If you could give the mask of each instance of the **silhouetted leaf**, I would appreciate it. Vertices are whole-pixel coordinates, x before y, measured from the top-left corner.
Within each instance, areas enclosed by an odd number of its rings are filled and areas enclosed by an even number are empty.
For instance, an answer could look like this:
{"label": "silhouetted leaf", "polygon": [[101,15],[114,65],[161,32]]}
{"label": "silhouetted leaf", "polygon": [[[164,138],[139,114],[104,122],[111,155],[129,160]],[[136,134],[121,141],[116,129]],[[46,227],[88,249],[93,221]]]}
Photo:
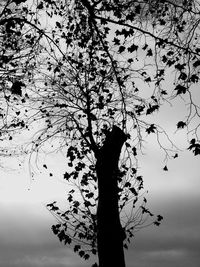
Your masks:
{"label": "silhouetted leaf", "polygon": [[178,76],[179,81],[180,79],[185,81],[188,77],[186,73],[182,72],[181,73],[179,77]]}
{"label": "silhouetted leaf", "polygon": [[167,91],[166,90],[162,90],[161,93],[163,95],[167,95]]}
{"label": "silhouetted leaf", "polygon": [[199,66],[200,66],[200,60],[198,60],[194,62],[193,65],[195,68]]}
{"label": "silhouetted leaf", "polygon": [[168,171],[168,167],[165,165],[163,169],[164,171]]}
{"label": "silhouetted leaf", "polygon": [[159,226],[160,226],[160,222],[156,221],[155,220],[154,225]]}
{"label": "silhouetted leaf", "polygon": [[182,121],[179,121],[177,124],[177,128],[184,128],[186,125],[186,123]]}
{"label": "silhouetted leaf", "polygon": [[146,131],[148,134],[153,133],[155,133],[156,127],[154,124],[151,124],[146,130]]}
{"label": "silhouetted leaf", "polygon": [[127,148],[131,147],[131,146],[127,141],[125,144]]}
{"label": "silhouetted leaf", "polygon": [[187,88],[185,86],[178,84],[175,89],[177,91],[177,95],[180,94],[185,94],[187,90]]}
{"label": "silhouetted leaf", "polygon": [[126,48],[124,47],[126,46],[119,46],[118,52],[120,53],[124,52]]}
{"label": "silhouetted leaf", "polygon": [[56,224],[58,225],[53,225],[51,229],[52,229],[53,233],[56,235],[60,232],[60,228],[61,224]]}
{"label": "silhouetted leaf", "polygon": [[134,157],[135,156],[137,156],[137,151],[136,147],[133,147],[132,149]]}
{"label": "silhouetted leaf", "polygon": [[173,158],[174,158],[174,159],[178,157],[178,154],[176,153]]}
{"label": "silhouetted leaf", "polygon": [[79,245],[75,245],[74,248],[74,252],[76,252],[80,250],[81,246]]}
{"label": "silhouetted leaf", "polygon": [[22,96],[22,89],[21,88],[26,85],[22,82],[20,81],[15,81],[12,86],[11,89],[12,94],[13,94],[17,95]]}
{"label": "silhouetted leaf", "polygon": [[131,64],[133,62],[134,62],[133,58],[130,58],[126,61],[129,61],[127,62]]}
{"label": "silhouetted leaf", "polygon": [[70,194],[67,199],[68,199],[69,202],[72,202],[73,200],[73,196]]}
{"label": "silhouetted leaf", "polygon": [[91,192],[85,195],[87,198],[91,198],[95,195],[93,194],[95,193]]}
{"label": "silhouetted leaf", "polygon": [[134,187],[129,188],[129,189],[136,197],[138,194]]}
{"label": "silhouetted leaf", "polygon": [[150,57],[150,56],[154,56],[153,55],[152,49],[148,49],[147,52],[147,54],[146,55]]}
{"label": "silhouetted leaf", "polygon": [[56,25],[59,29],[60,28],[62,27],[60,23],[61,22],[56,21]]}
{"label": "silhouetted leaf", "polygon": [[144,50],[146,50],[148,48],[148,44],[146,44],[141,48]]}
{"label": "silhouetted leaf", "polygon": [[195,140],[197,139],[192,139],[190,142],[191,145],[187,148],[190,150],[192,150],[192,152],[193,152],[195,156],[200,155],[200,143]]}
{"label": "silhouetted leaf", "polygon": [[147,82],[151,82],[151,77],[147,77],[147,79],[146,77],[144,81]]}
{"label": "silhouetted leaf", "polygon": [[128,50],[127,48],[128,52],[133,53],[131,52],[137,51],[138,47],[137,45],[133,44],[129,47],[128,46]]}
{"label": "silhouetted leaf", "polygon": [[66,245],[67,244],[71,244],[72,240],[73,239],[69,238],[71,237],[65,234],[64,237],[64,244]]}
{"label": "silhouetted leaf", "polygon": [[149,104],[149,107],[146,112],[146,115],[148,115],[159,109],[159,105],[153,105]]}
{"label": "silhouetted leaf", "polygon": [[37,8],[39,9],[43,9],[44,7],[42,0],[38,5]]}
{"label": "silhouetted leaf", "polygon": [[184,70],[186,65],[185,63],[181,64],[179,63],[175,65],[175,68],[179,70],[180,71]]}
{"label": "silhouetted leaf", "polygon": [[85,253],[82,249],[80,252],[79,250],[79,256],[82,257],[86,254]]}
{"label": "silhouetted leaf", "polygon": [[115,45],[120,45],[120,40],[118,38],[114,37],[113,41]]}
{"label": "silhouetted leaf", "polygon": [[192,83],[197,83],[199,81],[199,77],[195,74],[194,74],[190,77],[190,81],[194,82]]}
{"label": "silhouetted leaf", "polygon": [[65,172],[64,177],[64,179],[69,180],[69,178],[72,176],[67,172]]}
{"label": "silhouetted leaf", "polygon": [[90,255],[88,254],[86,254],[83,256],[85,260],[88,260],[90,257]]}
{"label": "silhouetted leaf", "polygon": [[159,215],[157,217],[157,221],[159,221],[163,220],[163,216]]}
{"label": "silhouetted leaf", "polygon": [[92,250],[92,254],[96,255],[97,254],[97,250],[93,248]]}
{"label": "silhouetted leaf", "polygon": [[130,182],[126,182],[124,186],[125,187],[130,187],[131,185],[131,183]]}
{"label": "silhouetted leaf", "polygon": [[137,115],[142,115],[140,114],[144,111],[145,107],[144,105],[135,105],[135,111]]}

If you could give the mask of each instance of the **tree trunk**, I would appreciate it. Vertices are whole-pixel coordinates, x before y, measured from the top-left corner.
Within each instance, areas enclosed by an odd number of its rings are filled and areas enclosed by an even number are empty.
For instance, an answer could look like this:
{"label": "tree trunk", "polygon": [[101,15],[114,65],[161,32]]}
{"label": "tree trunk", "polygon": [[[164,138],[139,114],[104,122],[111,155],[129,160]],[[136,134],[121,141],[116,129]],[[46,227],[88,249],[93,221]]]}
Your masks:
{"label": "tree trunk", "polygon": [[118,204],[118,186],[117,182],[118,166],[119,159],[122,147],[127,138],[124,132],[118,127],[114,126],[111,132],[107,136],[98,156],[96,166],[98,182],[99,198],[97,212],[97,243],[98,247],[99,267],[125,267],[125,263],[123,245],[124,236],[125,234],[122,228],[120,221],[119,211]]}

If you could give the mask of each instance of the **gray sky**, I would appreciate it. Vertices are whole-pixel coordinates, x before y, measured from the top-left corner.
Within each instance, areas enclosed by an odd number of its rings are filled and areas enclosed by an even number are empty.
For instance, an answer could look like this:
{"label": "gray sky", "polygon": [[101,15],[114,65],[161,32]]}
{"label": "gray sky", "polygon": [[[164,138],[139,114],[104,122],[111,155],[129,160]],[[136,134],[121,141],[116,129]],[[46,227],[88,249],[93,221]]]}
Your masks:
{"label": "gray sky", "polygon": [[[157,214],[163,214],[164,220],[160,227],[153,226],[142,230],[135,235],[129,250],[126,254],[127,267],[180,267],[198,267],[200,260],[199,247],[200,249],[200,212],[199,214],[200,191],[199,158],[195,157],[190,152],[185,152],[178,158],[168,163],[169,172],[164,172],[162,169],[164,162],[151,142],[147,147],[148,151],[143,157],[140,170],[144,177],[145,189],[149,190],[148,197],[150,209]],[[55,221],[51,214],[45,209],[45,203],[58,199],[65,199],[66,186],[62,181],[62,173],[65,165],[60,156],[56,155],[49,164],[51,170],[57,170],[57,175],[51,178],[44,172],[38,175],[30,186],[30,180],[27,172],[1,172],[0,179],[0,267],[69,267],[90,266],[88,261],[83,261],[68,248],[63,245],[58,241],[57,237],[52,234],[50,227]]]}

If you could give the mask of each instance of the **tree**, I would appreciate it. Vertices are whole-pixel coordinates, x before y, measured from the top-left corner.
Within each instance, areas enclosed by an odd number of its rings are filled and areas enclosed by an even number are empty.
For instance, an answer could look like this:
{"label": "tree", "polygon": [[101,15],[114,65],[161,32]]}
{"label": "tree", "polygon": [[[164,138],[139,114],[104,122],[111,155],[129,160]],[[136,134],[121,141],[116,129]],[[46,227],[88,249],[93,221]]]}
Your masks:
{"label": "tree", "polygon": [[[31,129],[32,125],[42,125],[36,134],[29,150],[36,153],[42,146],[46,147],[46,141],[58,138],[61,146],[67,148],[68,168],[63,178],[73,183],[75,187],[69,193],[68,200],[71,205],[67,211],[62,211],[54,202],[47,205],[59,222],[51,228],[59,239],[67,244],[75,242],[74,251],[86,259],[90,256],[88,252],[98,253],[100,267],[116,265],[125,266],[123,247],[137,228],[154,215],[146,208],[146,198],[143,198],[137,209],[135,206],[141,198],[139,193],[143,186],[143,181],[137,170],[137,153],[142,148],[144,138],[149,135],[155,135],[159,145],[164,153],[166,160],[177,155],[177,148],[164,129],[154,121],[153,115],[166,103],[172,103],[174,99],[184,100],[187,104],[187,116],[177,123],[177,129],[187,128],[188,138],[190,143],[188,149],[193,151],[194,155],[200,155],[199,124],[199,107],[195,101],[193,92],[199,80],[199,59],[200,55],[199,38],[199,1],[134,1],[113,0],[91,1],[87,0],[77,1],[51,1],[43,0],[27,9],[33,15],[38,14],[34,26],[27,20],[22,20],[41,36],[39,41],[41,49],[37,56],[31,78],[29,74],[22,79],[27,89],[23,89],[20,82],[8,101],[14,110],[14,97],[17,91],[21,113],[12,118],[9,129],[16,127],[14,120],[24,121],[19,126]],[[155,225],[159,225],[162,218],[159,214],[153,221]],[[43,25],[41,20],[46,16],[50,21],[49,25]],[[128,208],[131,215],[125,221],[123,217]],[[79,241],[86,245],[85,250],[80,246]],[[163,136],[168,140],[168,144],[162,141]],[[170,83],[165,85],[170,73]],[[166,164],[164,170],[168,169]]]}

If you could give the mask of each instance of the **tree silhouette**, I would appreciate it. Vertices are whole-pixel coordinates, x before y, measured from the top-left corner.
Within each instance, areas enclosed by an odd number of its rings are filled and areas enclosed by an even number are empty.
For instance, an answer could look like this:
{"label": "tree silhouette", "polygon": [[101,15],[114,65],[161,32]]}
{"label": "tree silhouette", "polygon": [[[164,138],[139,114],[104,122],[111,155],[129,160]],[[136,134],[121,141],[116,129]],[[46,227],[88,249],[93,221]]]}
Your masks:
{"label": "tree silhouette", "polygon": [[[147,201],[141,193],[143,181],[137,170],[137,155],[149,135],[155,135],[159,146],[164,153],[166,161],[170,158],[175,158],[179,155],[176,146],[161,125],[156,123],[154,114],[158,113],[164,103],[171,103],[175,100],[186,101],[186,116],[176,124],[177,129],[187,129],[189,143],[188,148],[196,155],[200,155],[199,142],[199,107],[195,100],[195,89],[199,81],[200,50],[199,39],[199,0],[165,1],[143,1],[103,0],[99,1],[79,0],[52,1],[42,0],[40,2],[8,1],[17,3],[17,8],[26,13],[26,16],[17,15],[2,19],[0,24],[6,27],[6,44],[13,44],[18,32],[12,30],[22,24],[19,40],[25,44],[36,43],[38,50],[30,51],[32,72],[26,68],[21,79],[16,79],[4,91],[4,101],[9,104],[10,111],[2,116],[8,118],[4,128],[8,129],[8,136],[12,135],[12,130],[24,128],[32,130],[38,128],[28,149],[33,153],[46,148],[47,141],[59,139],[59,148],[65,147],[68,166],[63,178],[75,186],[68,194],[69,209],[62,211],[55,202],[46,205],[59,222],[51,229],[65,245],[73,243],[75,251],[86,260],[91,253],[98,254],[100,267],[113,266],[125,266],[123,247],[127,247],[128,243],[136,230],[149,223],[159,225],[163,216],[155,217],[146,206]],[[22,39],[21,35],[28,28],[31,32],[30,38]],[[162,170],[168,171],[167,163]],[[44,18],[50,23],[44,24]],[[150,223],[148,217],[152,217]]]}

